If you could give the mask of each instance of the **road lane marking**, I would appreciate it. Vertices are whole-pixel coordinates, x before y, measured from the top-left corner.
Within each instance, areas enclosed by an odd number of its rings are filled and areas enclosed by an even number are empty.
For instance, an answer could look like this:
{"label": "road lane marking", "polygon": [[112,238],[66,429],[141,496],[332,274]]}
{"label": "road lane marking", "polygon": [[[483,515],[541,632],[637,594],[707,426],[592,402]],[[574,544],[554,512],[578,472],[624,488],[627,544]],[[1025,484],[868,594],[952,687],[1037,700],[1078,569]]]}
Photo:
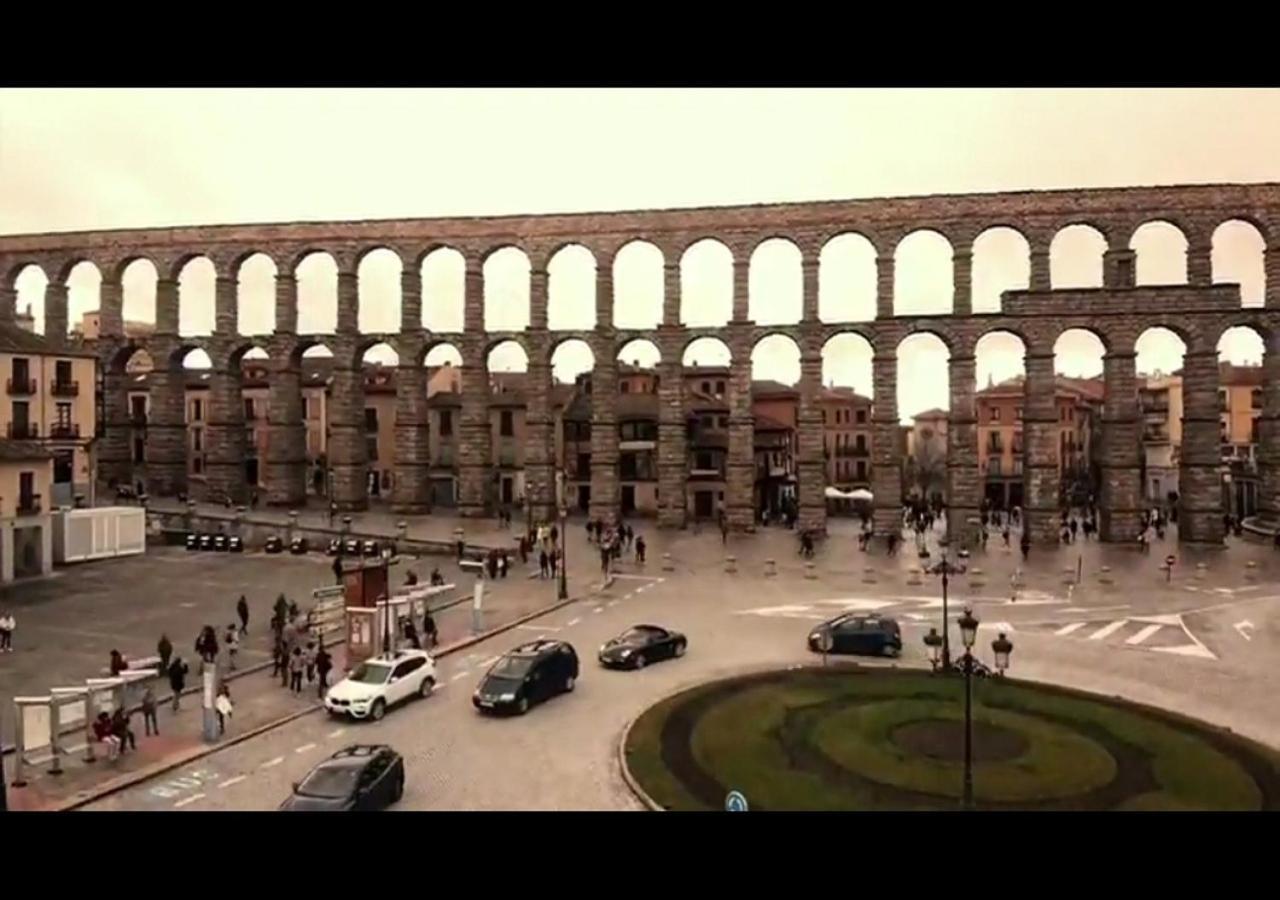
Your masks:
{"label": "road lane marking", "polygon": [[604,607],[602,606],[598,606],[593,609],[593,613],[597,614],[603,612]]}
{"label": "road lane marking", "polygon": [[265,762],[260,767],[264,769],[275,766],[283,762],[285,757],[280,756]]}
{"label": "road lane marking", "polygon": [[617,605],[619,601],[616,599],[609,601],[607,604],[608,607],[612,607]]}
{"label": "road lane marking", "polygon": [[329,733],[328,737],[332,739],[340,736],[345,733],[346,729],[344,728],[338,728],[333,731]]}
{"label": "road lane marking", "polygon": [[479,663],[481,668],[486,668],[491,666],[502,657],[498,656],[493,656]]}
{"label": "road lane marking", "polygon": [[1251,642],[1252,638],[1250,632],[1255,626],[1248,620],[1244,620],[1234,624],[1234,628],[1240,635],[1244,639]]}
{"label": "road lane marking", "polygon": [[1126,640],[1126,644],[1131,645],[1137,645],[1142,643],[1163,627],[1163,624],[1156,623],[1148,625]]}
{"label": "road lane marking", "polygon": [[469,673],[465,671],[454,674],[449,681],[456,681],[466,677]]}
{"label": "road lane marking", "polygon": [[223,781],[218,785],[220,789],[224,789],[240,782],[246,780],[247,776],[242,774]]}
{"label": "road lane marking", "polygon": [[536,625],[522,624],[517,627],[524,630],[537,631],[556,632],[560,630],[560,627],[556,626],[542,626]]}
{"label": "road lane marking", "polygon": [[1071,623],[1055,631],[1054,634],[1058,636],[1066,636],[1085,626],[1088,623],[1082,622],[1074,622],[1076,623]]}
{"label": "road lane marking", "polygon": [[1088,640],[1099,640],[1103,639],[1117,631],[1123,627],[1128,623],[1129,619],[1120,619],[1112,622],[1104,626],[1088,636]]}
{"label": "road lane marking", "polygon": [[295,753],[300,754],[308,751],[314,749],[317,745],[314,743],[307,743],[295,749]]}
{"label": "road lane marking", "polygon": [[573,627],[581,621],[581,617],[576,617],[570,620],[569,620],[566,627]]}
{"label": "road lane marking", "polygon": [[197,793],[174,803],[174,808],[180,808],[207,796],[203,793]]}

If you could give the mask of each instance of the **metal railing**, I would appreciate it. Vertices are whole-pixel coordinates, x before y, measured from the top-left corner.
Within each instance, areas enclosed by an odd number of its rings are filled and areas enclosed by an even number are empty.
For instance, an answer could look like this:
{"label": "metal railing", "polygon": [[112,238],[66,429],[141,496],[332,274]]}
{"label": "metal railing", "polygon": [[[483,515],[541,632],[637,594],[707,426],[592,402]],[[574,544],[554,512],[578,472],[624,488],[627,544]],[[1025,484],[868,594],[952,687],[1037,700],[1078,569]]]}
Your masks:
{"label": "metal railing", "polygon": [[18,379],[8,378],[6,384],[8,395],[34,395],[37,391],[37,382],[33,379]]}
{"label": "metal railing", "polygon": [[28,495],[20,495],[18,500],[17,511],[17,515],[26,515],[37,514],[42,511],[41,494],[30,494]]}
{"label": "metal railing", "polygon": [[51,386],[51,392],[54,396],[69,397],[74,397],[79,396],[79,385],[78,381],[59,381],[55,380]]}
{"label": "metal railing", "polygon": [[8,438],[19,440],[34,439],[39,437],[39,429],[37,423],[22,423],[10,422],[7,426],[6,433]]}
{"label": "metal railing", "polygon": [[49,437],[53,439],[78,439],[80,436],[80,427],[78,423],[56,423],[50,426],[49,433]]}

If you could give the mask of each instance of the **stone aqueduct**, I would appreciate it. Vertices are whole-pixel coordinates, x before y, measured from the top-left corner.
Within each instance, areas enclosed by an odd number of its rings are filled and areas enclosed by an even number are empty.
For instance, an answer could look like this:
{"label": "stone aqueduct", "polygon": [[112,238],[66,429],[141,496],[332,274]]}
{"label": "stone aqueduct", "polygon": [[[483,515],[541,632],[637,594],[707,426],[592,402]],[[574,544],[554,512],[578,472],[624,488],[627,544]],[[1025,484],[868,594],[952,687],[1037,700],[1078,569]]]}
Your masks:
{"label": "stone aqueduct", "polygon": [[[149,490],[162,496],[181,490],[186,480],[182,357],[196,346],[211,357],[206,469],[210,490],[242,499],[246,494],[239,359],[255,345],[268,351],[274,371],[270,390],[265,488],[268,503],[290,506],[305,500],[306,468],[300,369],[302,352],[321,342],[334,352],[329,451],[335,500],[346,510],[367,505],[361,364],[365,349],[384,341],[399,353],[393,506],[406,513],[426,511],[429,494],[425,354],[438,343],[454,344],[463,356],[463,403],[458,456],[460,513],[484,515],[491,454],[485,366],[489,349],[506,340],[518,342],[528,355],[526,489],[535,516],[553,515],[556,503],[550,394],[552,352],[564,340],[582,338],[594,352],[591,512],[611,521],[618,511],[618,435],[614,405],[618,350],[633,339],[650,339],[659,349],[659,525],[678,528],[685,520],[686,439],[679,374],[683,349],[700,336],[720,337],[732,351],[725,510],[731,529],[752,529],[754,466],[750,395],[752,347],[776,332],[792,337],[801,351],[798,472],[801,527],[825,526],[822,419],[817,403],[824,343],[843,331],[861,334],[873,346],[873,482],[876,530],[883,533],[898,523],[901,470],[897,441],[896,348],[906,336],[924,331],[940,337],[950,351],[949,499],[953,537],[963,537],[980,503],[974,391],[974,348],[981,335],[1002,329],[1025,342],[1025,513],[1034,541],[1057,540],[1053,351],[1057,335],[1072,327],[1091,330],[1104,344],[1102,536],[1113,541],[1133,540],[1140,524],[1140,419],[1135,378],[1135,341],[1148,326],[1168,327],[1185,342],[1180,534],[1185,541],[1219,542],[1223,535],[1220,484],[1217,342],[1226,328],[1249,325],[1264,339],[1267,374],[1258,448],[1261,519],[1274,523],[1280,513],[1280,183],[1006,193],[612,213],[168,228],[0,237],[0,311],[12,316],[15,276],[33,262],[48,272],[45,332],[55,338],[67,332],[67,279],[72,266],[88,259],[102,272],[100,349],[104,417],[99,454],[101,478],[130,476],[124,362],[140,347],[156,361],[146,442]],[[827,323],[818,316],[818,256],[826,241],[845,233],[862,234],[877,250],[877,313],[873,321]],[[954,295],[951,315],[895,316],[893,250],[904,236],[924,229],[941,233],[953,247]],[[802,253],[803,319],[792,325],[762,327],[748,318],[748,260],[754,247],[775,236],[792,241]],[[722,329],[681,325],[680,257],[685,248],[710,236],[733,252],[732,320]],[[614,328],[612,258],[632,240],[647,240],[663,252],[665,277],[662,324],[652,331]],[[971,300],[972,243],[994,225],[1018,230],[1031,248],[1029,289],[1003,293],[1000,312],[974,315]],[[589,331],[550,331],[547,322],[548,259],[570,243],[586,247],[596,258],[596,327]],[[482,265],[489,254],[509,245],[522,249],[531,261],[530,326],[521,332],[485,332]],[[1213,230],[1230,219],[1256,226],[1265,244],[1265,306],[1242,309],[1239,284],[1213,284],[1210,253]],[[393,250],[403,262],[401,330],[394,334],[360,334],[356,271],[362,256],[379,247]],[[444,245],[465,256],[463,332],[434,334],[421,328],[421,260]],[[1050,289],[1049,245],[1056,232],[1073,224],[1090,224],[1106,238],[1102,288]],[[326,251],[339,263],[336,334],[298,334],[296,265],[315,251]],[[1187,238],[1187,283],[1136,287],[1131,234],[1151,220],[1171,223]],[[258,339],[237,335],[237,275],[243,261],[262,252],[277,263],[275,331]],[[210,337],[179,337],[177,275],[188,260],[208,257],[216,268],[215,327]],[[123,337],[121,272],[139,257],[153,261],[158,272],[155,334],[139,342]]]}

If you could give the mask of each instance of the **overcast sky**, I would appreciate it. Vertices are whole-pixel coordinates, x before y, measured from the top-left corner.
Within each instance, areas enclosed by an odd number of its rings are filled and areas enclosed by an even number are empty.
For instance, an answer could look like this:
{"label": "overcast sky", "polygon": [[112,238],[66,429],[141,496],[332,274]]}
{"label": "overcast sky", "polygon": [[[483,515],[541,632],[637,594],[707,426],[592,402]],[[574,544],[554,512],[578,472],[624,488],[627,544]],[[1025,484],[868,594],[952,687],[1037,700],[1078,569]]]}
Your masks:
{"label": "overcast sky", "polygon": [[[910,90],[387,90],[114,90],[0,91],[0,233],[198,224],[610,210],[1026,189],[1280,180],[1280,91],[1274,90]],[[949,249],[924,237],[898,256],[903,311],[950,307]],[[823,255],[823,311],[859,313],[875,295],[867,248],[848,242]],[[752,311],[755,318],[799,316],[799,275],[793,250],[767,247],[752,264]],[[903,416],[947,402],[945,352],[922,338],[902,347],[899,404]],[[712,323],[727,317],[726,257],[714,246],[699,249],[684,265],[686,310]],[[616,273],[619,323],[646,324],[660,307],[660,262],[640,249]],[[996,234],[975,255],[976,304],[992,303],[1000,290],[1025,284],[1025,253],[1009,235]],[[1260,241],[1249,229],[1230,226],[1215,244],[1215,278],[1242,281],[1247,302],[1262,297]],[[393,331],[398,325],[398,262],[372,257],[361,272],[362,327]],[[552,269],[552,324],[578,325],[593,307],[590,261],[568,255]],[[496,328],[522,325],[525,263],[516,255],[486,271],[490,323]],[[301,327],[320,330],[333,324],[333,263],[316,256],[301,274]],[[423,271],[428,326],[457,327],[460,273],[444,256]],[[241,276],[241,327],[247,332],[270,331],[273,269],[259,258]],[[197,262],[182,277],[182,329],[194,333],[212,326],[212,273]],[[870,355],[852,338],[828,349],[824,378],[870,392]],[[1184,264],[1177,241],[1155,230],[1139,247],[1139,278],[1176,280]],[[1097,255],[1086,233],[1054,249],[1055,284],[1094,279]],[[980,347],[978,379],[984,384],[1022,371],[1017,343],[994,335]],[[796,350],[782,341],[756,350],[756,377],[797,380]],[[1100,372],[1099,349],[1086,337],[1067,336],[1060,347],[1059,370],[1084,375]],[[143,263],[126,276],[126,316],[152,318],[154,276]],[[1181,347],[1153,332],[1139,346],[1139,370],[1176,369]],[[95,272],[84,266],[72,278],[71,319],[97,306]],[[30,270],[19,281],[19,307],[31,304],[43,328],[43,278]],[[1248,334],[1228,340],[1223,351],[1235,361],[1258,360],[1262,345]],[[557,361],[558,377],[590,364],[586,354],[567,346]],[[499,352],[493,368],[520,366],[515,354]],[[713,351],[697,347],[686,361],[715,362]]]}

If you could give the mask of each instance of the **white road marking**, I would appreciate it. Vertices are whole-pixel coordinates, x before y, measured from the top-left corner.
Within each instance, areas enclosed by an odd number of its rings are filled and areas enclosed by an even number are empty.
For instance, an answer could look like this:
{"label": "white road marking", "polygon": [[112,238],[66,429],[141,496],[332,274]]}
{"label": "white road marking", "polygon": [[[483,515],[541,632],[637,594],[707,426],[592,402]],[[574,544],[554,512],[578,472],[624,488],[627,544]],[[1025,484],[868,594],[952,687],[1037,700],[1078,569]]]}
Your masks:
{"label": "white road marking", "polygon": [[1156,623],[1148,625],[1132,636],[1127,639],[1125,643],[1129,645],[1137,645],[1142,643],[1162,628],[1164,624]]}
{"label": "white road marking", "polygon": [[1000,622],[980,623],[979,630],[987,630],[1006,634],[1015,632],[1015,628],[1012,623],[1005,621],[998,621]]}
{"label": "white road marking", "polygon": [[329,733],[328,737],[332,739],[340,736],[345,733],[346,729],[344,728],[338,728],[333,731]]}
{"label": "white road marking", "polygon": [[243,781],[246,780],[247,776],[242,774],[231,778],[224,781],[219,784],[219,788],[224,789]]}
{"label": "white road marking", "polygon": [[566,627],[573,627],[581,621],[581,617],[575,617],[567,622]]}
{"label": "white road marking", "polygon": [[314,743],[307,743],[295,749],[295,753],[300,754],[308,751],[314,749],[317,745]]}
{"label": "white road marking", "polygon": [[593,613],[597,613],[597,614],[602,612],[604,608],[603,606],[598,606],[593,609]]}
{"label": "white road marking", "polygon": [[1123,627],[1128,623],[1129,619],[1120,619],[1112,622],[1104,626],[1088,636],[1088,640],[1099,640],[1103,639],[1117,631]]}
{"label": "white road marking", "polygon": [[466,677],[469,673],[465,671],[454,674],[449,681],[456,681]]}
{"label": "white road marking", "polygon": [[[499,656],[493,656],[479,663],[480,668],[487,668],[492,665],[502,657]],[[569,624],[573,624],[572,622]]]}
{"label": "white road marking", "polygon": [[556,632],[560,630],[560,626],[543,626],[524,624],[518,626],[520,629],[533,631],[546,632]]}
{"label": "white road marking", "polygon": [[1247,620],[1240,621],[1233,626],[1243,639],[1250,642],[1252,639],[1250,632],[1254,627],[1253,623]]}
{"label": "white road marking", "polygon": [[615,599],[610,601],[607,604],[608,607],[612,607],[617,605],[619,601],[619,600]]}
{"label": "white road marking", "polygon": [[1062,636],[1068,635],[1079,629],[1084,627],[1087,623],[1083,622],[1074,622],[1060,628],[1054,632],[1055,635]]}
{"label": "white road marking", "polygon": [[284,756],[280,756],[265,762],[260,767],[264,769],[276,766],[284,761]]}
{"label": "white road marking", "polygon": [[185,608],[193,608],[197,606],[197,604],[193,602],[185,602],[179,604],[180,607]]}
{"label": "white road marking", "polygon": [[197,793],[174,803],[174,808],[180,808],[207,796],[203,793]]}

